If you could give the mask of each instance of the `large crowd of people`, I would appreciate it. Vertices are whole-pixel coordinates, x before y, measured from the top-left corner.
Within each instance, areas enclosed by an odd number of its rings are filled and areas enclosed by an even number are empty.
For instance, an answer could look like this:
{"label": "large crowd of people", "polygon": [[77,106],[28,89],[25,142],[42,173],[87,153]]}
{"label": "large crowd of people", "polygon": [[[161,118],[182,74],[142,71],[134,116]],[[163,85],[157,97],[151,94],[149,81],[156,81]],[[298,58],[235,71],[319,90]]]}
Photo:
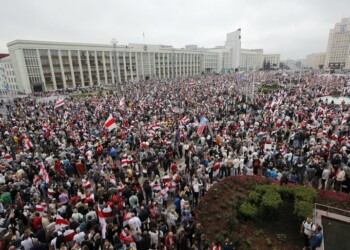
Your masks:
{"label": "large crowd of people", "polygon": [[[125,84],[112,94],[108,91],[83,98],[72,98],[68,96],[58,106],[53,102],[38,101],[36,96],[30,96],[5,103],[7,115],[1,118],[0,129],[0,150],[1,154],[0,177],[0,249],[19,249],[30,250],[49,249],[60,250],[139,249],[143,250],[154,249],[235,249],[235,235],[225,240],[225,244],[210,241],[200,223],[195,222],[195,209],[200,199],[213,184],[230,175],[259,175],[278,180],[282,185],[288,182],[341,192],[349,192],[350,184],[350,106],[344,102],[337,104],[329,99],[320,100],[316,98],[329,95],[336,90],[342,95],[347,96],[350,88],[349,75],[339,76],[304,73],[301,79],[291,73],[262,72],[258,73],[243,73],[168,80],[153,80]],[[277,84],[276,89],[266,92],[263,88],[263,83]],[[258,82],[253,96],[252,81]]]}

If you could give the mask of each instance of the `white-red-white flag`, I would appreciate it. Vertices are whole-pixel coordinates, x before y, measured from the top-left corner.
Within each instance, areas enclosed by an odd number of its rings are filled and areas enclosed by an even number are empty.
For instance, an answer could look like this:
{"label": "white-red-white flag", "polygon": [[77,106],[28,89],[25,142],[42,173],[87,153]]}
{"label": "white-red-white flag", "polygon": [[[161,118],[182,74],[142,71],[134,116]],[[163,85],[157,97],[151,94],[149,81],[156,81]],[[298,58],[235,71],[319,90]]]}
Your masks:
{"label": "white-red-white flag", "polygon": [[65,103],[63,98],[62,100],[58,100],[55,105],[54,108],[55,109],[59,107],[64,105]]}
{"label": "white-red-white flag", "polygon": [[33,145],[27,136],[24,138],[24,147],[27,149],[29,149],[33,147]]}
{"label": "white-red-white flag", "polygon": [[99,205],[98,206],[98,215],[101,229],[102,239],[105,239],[106,237],[106,229],[107,225],[104,214],[103,213]]}
{"label": "white-red-white flag", "polygon": [[68,220],[64,219],[61,215],[57,214],[55,222],[55,231],[57,231],[63,229],[65,227],[69,226],[69,224]]}
{"label": "white-red-white flag", "polygon": [[49,176],[43,163],[40,163],[40,169],[39,173],[42,177],[44,182],[48,184],[49,182]]}
{"label": "white-red-white flag", "polygon": [[105,123],[104,126],[105,127],[110,131],[111,131],[116,128],[117,128],[117,125],[112,115],[110,114]]}

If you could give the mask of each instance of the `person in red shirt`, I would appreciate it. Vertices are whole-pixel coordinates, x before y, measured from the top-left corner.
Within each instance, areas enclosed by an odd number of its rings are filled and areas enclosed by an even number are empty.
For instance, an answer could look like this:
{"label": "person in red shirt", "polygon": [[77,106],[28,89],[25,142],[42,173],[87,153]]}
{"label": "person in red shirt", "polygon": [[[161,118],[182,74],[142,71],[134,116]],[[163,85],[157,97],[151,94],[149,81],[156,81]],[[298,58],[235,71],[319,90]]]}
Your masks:
{"label": "person in red shirt", "polygon": [[35,216],[33,220],[33,227],[36,232],[37,230],[42,223],[42,218],[39,213],[35,213]]}
{"label": "person in red shirt", "polygon": [[171,169],[173,174],[176,174],[178,170],[177,164],[174,162],[173,163],[171,166]]}
{"label": "person in red shirt", "polygon": [[176,247],[176,238],[173,234],[173,232],[169,232],[165,239],[165,245],[166,249],[170,250],[174,250]]}

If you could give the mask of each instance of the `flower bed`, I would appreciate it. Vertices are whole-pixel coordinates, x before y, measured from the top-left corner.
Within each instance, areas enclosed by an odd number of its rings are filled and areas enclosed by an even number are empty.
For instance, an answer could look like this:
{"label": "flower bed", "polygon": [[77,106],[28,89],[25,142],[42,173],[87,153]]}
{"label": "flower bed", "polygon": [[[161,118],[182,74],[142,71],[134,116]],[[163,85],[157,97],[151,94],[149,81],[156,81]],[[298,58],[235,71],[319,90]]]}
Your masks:
{"label": "flower bed", "polygon": [[233,177],[233,176],[224,179],[212,187],[200,201],[196,210],[196,220],[203,225],[205,232],[211,241],[219,241],[223,242],[225,238],[230,237],[231,239],[239,241],[240,249],[301,249],[303,242],[298,229],[302,220],[307,216],[311,215],[315,202],[334,207],[340,208],[345,210],[350,209],[350,201],[347,195],[321,190],[316,193],[316,190],[296,185],[279,186],[277,182],[262,177],[254,176],[243,176]]}

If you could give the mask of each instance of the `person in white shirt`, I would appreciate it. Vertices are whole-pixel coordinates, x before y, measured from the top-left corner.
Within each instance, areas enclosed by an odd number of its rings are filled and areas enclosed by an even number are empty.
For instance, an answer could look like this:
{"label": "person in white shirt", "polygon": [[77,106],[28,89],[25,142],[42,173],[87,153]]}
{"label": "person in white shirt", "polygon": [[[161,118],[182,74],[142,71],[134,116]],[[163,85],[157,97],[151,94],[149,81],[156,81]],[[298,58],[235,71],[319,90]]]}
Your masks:
{"label": "person in white shirt", "polygon": [[97,219],[97,215],[95,211],[91,209],[90,210],[86,215],[86,219],[87,218],[90,216],[91,216],[92,220],[96,220]]}
{"label": "person in white shirt", "polygon": [[81,243],[84,239],[85,235],[85,233],[80,231],[80,228],[77,228],[76,230],[76,234],[74,235],[73,240],[75,242],[77,242]]}
{"label": "person in white shirt", "polygon": [[139,219],[133,212],[131,216],[133,217],[130,219],[129,220],[129,225],[133,225],[137,228],[141,228],[142,224],[140,219]]}
{"label": "person in white shirt", "polygon": [[199,203],[198,202],[200,187],[204,184],[199,183],[197,178],[194,178],[193,182],[192,183],[192,184],[194,195],[195,204]]}
{"label": "person in white shirt", "polygon": [[308,217],[305,221],[304,220],[301,226],[300,233],[303,234],[304,234],[304,247],[305,249],[309,249],[309,244],[310,246],[309,240],[312,235],[315,231],[316,230],[316,226],[313,224],[312,219]]}
{"label": "person in white shirt", "polygon": [[22,246],[24,250],[30,250],[33,246],[33,242],[32,238],[30,238],[28,233],[26,231],[23,236],[23,241],[22,239],[21,246]]}
{"label": "person in white shirt", "polygon": [[328,182],[331,171],[326,167],[323,169],[321,182],[322,186],[322,189],[327,189]]}
{"label": "person in white shirt", "polygon": [[172,228],[176,228],[176,223],[178,219],[179,215],[176,213],[175,209],[171,209],[169,213],[168,212],[168,216],[169,224],[170,224]]}
{"label": "person in white shirt", "polygon": [[83,219],[83,215],[80,213],[79,213],[77,208],[76,207],[73,211],[72,216],[71,216],[75,221],[79,221],[79,220]]}
{"label": "person in white shirt", "polygon": [[240,160],[237,158],[239,157],[235,157],[233,160],[233,174],[234,176],[238,176],[239,175],[240,165]]}

